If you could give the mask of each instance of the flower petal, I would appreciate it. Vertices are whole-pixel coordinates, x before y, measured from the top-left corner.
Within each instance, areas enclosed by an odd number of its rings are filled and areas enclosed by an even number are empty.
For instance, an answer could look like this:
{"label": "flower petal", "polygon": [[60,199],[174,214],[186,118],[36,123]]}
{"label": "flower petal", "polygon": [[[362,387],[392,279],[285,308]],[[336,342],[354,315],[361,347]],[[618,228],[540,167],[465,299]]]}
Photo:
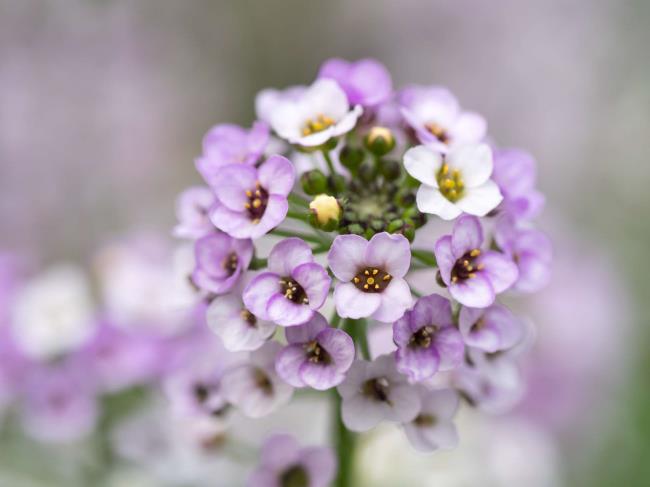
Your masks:
{"label": "flower petal", "polygon": [[258,171],[258,178],[261,185],[264,188],[271,194],[275,194],[283,196],[287,196],[292,190],[295,180],[295,169],[292,163],[285,157],[278,155],[272,155],[261,165]]}
{"label": "flower petal", "polygon": [[295,268],[291,275],[301,286],[307,295],[309,302],[309,307],[314,310],[319,309],[324,303],[329,293],[331,283],[331,279],[328,273],[320,264],[314,263],[305,263]]}
{"label": "flower petal", "polygon": [[475,277],[464,281],[451,284],[448,289],[453,298],[462,304],[466,306],[478,308],[484,308],[490,306],[494,301],[496,295],[489,279],[481,273],[477,273]]}
{"label": "flower petal", "polygon": [[473,145],[463,145],[453,148],[447,156],[447,160],[452,168],[459,170],[466,188],[472,188],[484,184],[491,176],[493,169],[493,162],[491,148],[486,144]]}
{"label": "flower petal", "polygon": [[365,432],[375,427],[383,420],[386,413],[386,406],[382,403],[377,402],[366,398],[360,394],[358,394],[343,401],[341,407],[342,418],[343,422],[348,429],[358,432]]}
{"label": "flower petal", "polygon": [[412,382],[418,382],[432,377],[438,370],[440,361],[438,353],[436,349],[432,347],[427,348],[407,346],[398,348],[395,355],[397,370],[408,377]]}
{"label": "flower petal", "polygon": [[518,270],[516,264],[503,254],[495,251],[485,251],[477,258],[477,264],[485,266],[481,273],[487,276],[494,290],[497,294],[505,291],[515,283],[518,277]]}
{"label": "flower petal", "polygon": [[368,241],[360,236],[351,234],[337,236],[331,247],[327,257],[329,267],[337,278],[344,282],[350,282],[359,270],[365,267],[365,254]]}
{"label": "flower petal", "polygon": [[452,239],[451,235],[446,235],[437,240],[435,245],[434,252],[439,269],[443,282],[447,285],[449,285],[451,281],[451,272],[457,260],[454,256],[452,249]]}
{"label": "flower petal", "polygon": [[295,237],[291,237],[283,240],[274,246],[269,255],[268,260],[268,270],[284,277],[290,277],[293,269],[305,263],[310,263],[314,261],[311,248],[306,242],[299,238]]}
{"label": "flower petal", "polygon": [[294,303],[281,294],[275,294],[269,301],[267,307],[267,311],[269,319],[282,326],[294,326],[304,323],[312,317],[314,312],[306,305]]}
{"label": "flower petal", "polygon": [[378,294],[381,296],[381,303],[377,310],[371,315],[375,319],[384,322],[393,322],[402,316],[405,310],[411,306],[413,301],[409,285],[403,278],[393,278],[389,284],[383,292]]}
{"label": "flower petal", "polygon": [[440,371],[446,371],[454,369],[462,362],[464,354],[464,344],[463,339],[459,331],[453,326],[447,326],[438,330],[434,337],[432,346],[437,349],[440,359]]}
{"label": "flower petal", "polygon": [[464,195],[456,202],[456,206],[461,210],[466,213],[479,216],[484,216],[499,205],[503,199],[498,187],[491,179],[482,184],[482,185],[466,189]]}
{"label": "flower petal", "polygon": [[366,247],[365,256],[366,265],[370,267],[377,267],[392,275],[394,277],[402,277],[406,275],[410,266],[411,258],[410,245],[408,239],[402,235],[398,234],[390,234],[386,232],[381,232],[373,236]]}
{"label": "flower petal", "polygon": [[289,384],[294,387],[303,387],[307,384],[302,379],[300,373],[301,366],[308,362],[303,345],[289,345],[279,352],[276,358],[275,365],[275,369],[280,378]]}
{"label": "flower petal", "polygon": [[266,320],[270,319],[267,310],[268,303],[274,295],[281,295],[280,277],[276,274],[269,272],[264,272],[254,277],[246,287],[243,292],[242,299],[247,309],[256,316]]}
{"label": "flower petal", "polygon": [[309,321],[297,326],[288,327],[285,331],[285,335],[286,339],[289,344],[303,344],[315,339],[319,333],[329,326],[326,319],[319,313],[315,313]]}
{"label": "flower petal", "polygon": [[473,216],[465,215],[457,220],[454,225],[451,242],[453,254],[456,259],[460,259],[466,253],[474,249],[480,249],[484,240],[482,227],[478,219]]}
{"label": "flower petal", "polygon": [[418,209],[422,212],[437,215],[444,220],[452,220],[461,215],[462,211],[459,206],[451,202],[446,198],[442,194],[437,188],[433,188],[428,186],[422,185],[418,190],[416,196],[416,201]]}
{"label": "flower petal", "polygon": [[438,187],[436,176],[442,165],[442,156],[436,151],[424,145],[420,145],[409,149],[404,155],[404,166],[409,175],[424,184],[434,188]]}
{"label": "flower petal", "polygon": [[346,282],[337,284],[334,293],[334,297],[337,313],[343,318],[349,318],[356,319],[370,316],[378,309],[382,301],[380,295],[376,293],[365,293],[356,288],[354,284]]}

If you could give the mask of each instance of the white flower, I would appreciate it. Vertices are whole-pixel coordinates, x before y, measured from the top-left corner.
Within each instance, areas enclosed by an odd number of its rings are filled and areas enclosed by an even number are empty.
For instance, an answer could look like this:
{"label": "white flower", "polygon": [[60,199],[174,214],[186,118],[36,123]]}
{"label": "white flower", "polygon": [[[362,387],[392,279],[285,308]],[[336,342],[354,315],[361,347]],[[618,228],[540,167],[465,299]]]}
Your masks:
{"label": "white flower", "polygon": [[290,95],[285,94],[276,90],[263,90],[258,96],[256,103],[261,116],[267,119],[274,131],[282,138],[293,144],[304,146],[319,146],[332,138],[343,134],[353,129],[363,109],[358,105],[350,109],[345,92],[338,85],[335,81],[328,79],[320,79],[302,91],[292,87]]}
{"label": "white flower", "polygon": [[45,360],[74,349],[84,343],[94,331],[93,306],[87,278],[79,268],[69,265],[60,265],[50,269],[26,285],[17,296],[12,317],[12,333],[18,345],[25,354],[34,359]]}
{"label": "white flower", "polygon": [[420,212],[438,215],[445,220],[452,220],[464,213],[479,216],[484,216],[499,205],[503,198],[496,183],[490,179],[493,168],[492,150],[485,144],[469,145],[452,148],[445,156],[428,146],[418,146],[411,149],[404,154],[404,165],[409,174],[422,183],[417,193],[417,205]]}

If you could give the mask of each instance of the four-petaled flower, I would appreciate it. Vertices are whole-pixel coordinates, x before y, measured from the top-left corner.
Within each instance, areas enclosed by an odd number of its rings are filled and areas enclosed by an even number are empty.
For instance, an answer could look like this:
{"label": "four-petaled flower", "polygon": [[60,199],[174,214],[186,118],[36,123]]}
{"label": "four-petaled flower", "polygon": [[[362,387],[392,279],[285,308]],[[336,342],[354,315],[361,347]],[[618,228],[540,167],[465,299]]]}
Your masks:
{"label": "four-petaled flower", "polygon": [[490,353],[510,349],[522,340],[526,331],[523,323],[504,306],[496,303],[486,309],[462,307],[459,314],[459,329],[466,345],[480,349]]}
{"label": "four-petaled flower", "polygon": [[384,65],[374,59],[362,59],[355,62],[351,62],[338,58],[333,58],[323,63],[318,74],[318,78],[328,78],[336,81],[346,94],[350,105],[360,105],[366,107],[374,107],[388,100],[392,93],[392,82],[390,74]]}
{"label": "four-petaled flower", "polygon": [[209,212],[215,201],[215,197],[213,193],[209,188],[201,186],[195,186],[187,189],[178,197],[176,205],[176,213],[178,222],[174,229],[174,235],[180,238],[197,239],[215,231],[215,227],[210,220],[209,216]]}
{"label": "four-petaled flower", "polygon": [[410,422],[404,425],[404,430],[409,441],[416,450],[424,452],[431,452],[439,449],[446,450],[455,448],[458,443],[458,433],[452,420],[455,415],[459,405],[459,395],[452,389],[445,389],[429,390],[423,387],[419,389],[421,397],[421,409],[415,418]]}

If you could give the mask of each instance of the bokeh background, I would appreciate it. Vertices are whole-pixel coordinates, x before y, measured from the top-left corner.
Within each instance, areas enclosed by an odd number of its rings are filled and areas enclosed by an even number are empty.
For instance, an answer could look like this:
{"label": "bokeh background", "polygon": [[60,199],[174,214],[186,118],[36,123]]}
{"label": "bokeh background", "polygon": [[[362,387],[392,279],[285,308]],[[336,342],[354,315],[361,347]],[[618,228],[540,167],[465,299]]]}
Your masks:
{"label": "bokeh background", "polygon": [[[253,97],[260,88],[311,82],[321,62],[332,55],[351,59],[374,56],[388,66],[396,86],[409,82],[445,84],[457,94],[463,106],[480,112],[488,119],[490,133],[500,145],[526,148],[537,157],[541,187],[549,201],[542,226],[555,240],[557,258],[553,284],[528,307],[538,323],[539,344],[529,371],[534,392],[512,416],[479,423],[473,418],[465,422],[460,436],[470,438],[456,453],[434,458],[408,458],[410,476],[422,469],[432,473],[430,485],[479,485],[466,478],[459,480],[444,472],[493,461],[496,485],[510,485],[505,479],[533,480],[546,471],[557,485],[650,485],[650,391],[647,374],[650,363],[649,236],[650,184],[650,4],[647,0],[485,1],[353,0],[306,1],[111,0],[0,0],[0,248],[25,254],[43,266],[62,260],[86,263],[103,241],[139,229],[167,235],[174,222],[174,195],[200,179],[193,166],[202,135],[215,123],[230,121],[248,126],[254,117]],[[393,433],[379,434],[364,452],[363,467],[386,479],[378,465],[397,453]],[[12,439],[0,435],[0,485],[28,484],[29,467],[2,460],[2,451]],[[27,447],[36,462],[47,462],[48,452]],[[523,436],[534,446],[522,449]]]}

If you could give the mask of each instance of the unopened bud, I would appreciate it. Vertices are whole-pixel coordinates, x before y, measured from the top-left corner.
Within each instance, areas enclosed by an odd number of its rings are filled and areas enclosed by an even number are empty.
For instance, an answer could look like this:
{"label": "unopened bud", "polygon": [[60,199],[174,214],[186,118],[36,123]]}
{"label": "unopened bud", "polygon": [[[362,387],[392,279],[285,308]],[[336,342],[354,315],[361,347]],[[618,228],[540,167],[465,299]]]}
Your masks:
{"label": "unopened bud", "polygon": [[327,191],[327,179],[323,172],[319,170],[312,170],[304,173],[301,177],[301,184],[304,192],[309,195],[314,195],[321,194]]}
{"label": "unopened bud", "polygon": [[341,214],[341,208],[336,198],[326,194],[320,194],[313,199],[309,204],[310,210],[310,223],[317,228],[326,231],[331,231],[338,227]]}
{"label": "unopened bud", "polygon": [[360,148],[346,146],[340,151],[339,159],[342,165],[354,173],[359,167],[364,159],[364,151]]}
{"label": "unopened bud", "polygon": [[395,146],[395,139],[390,129],[385,127],[377,126],[372,128],[364,138],[364,143],[367,149],[375,155],[380,157],[390,152]]}

